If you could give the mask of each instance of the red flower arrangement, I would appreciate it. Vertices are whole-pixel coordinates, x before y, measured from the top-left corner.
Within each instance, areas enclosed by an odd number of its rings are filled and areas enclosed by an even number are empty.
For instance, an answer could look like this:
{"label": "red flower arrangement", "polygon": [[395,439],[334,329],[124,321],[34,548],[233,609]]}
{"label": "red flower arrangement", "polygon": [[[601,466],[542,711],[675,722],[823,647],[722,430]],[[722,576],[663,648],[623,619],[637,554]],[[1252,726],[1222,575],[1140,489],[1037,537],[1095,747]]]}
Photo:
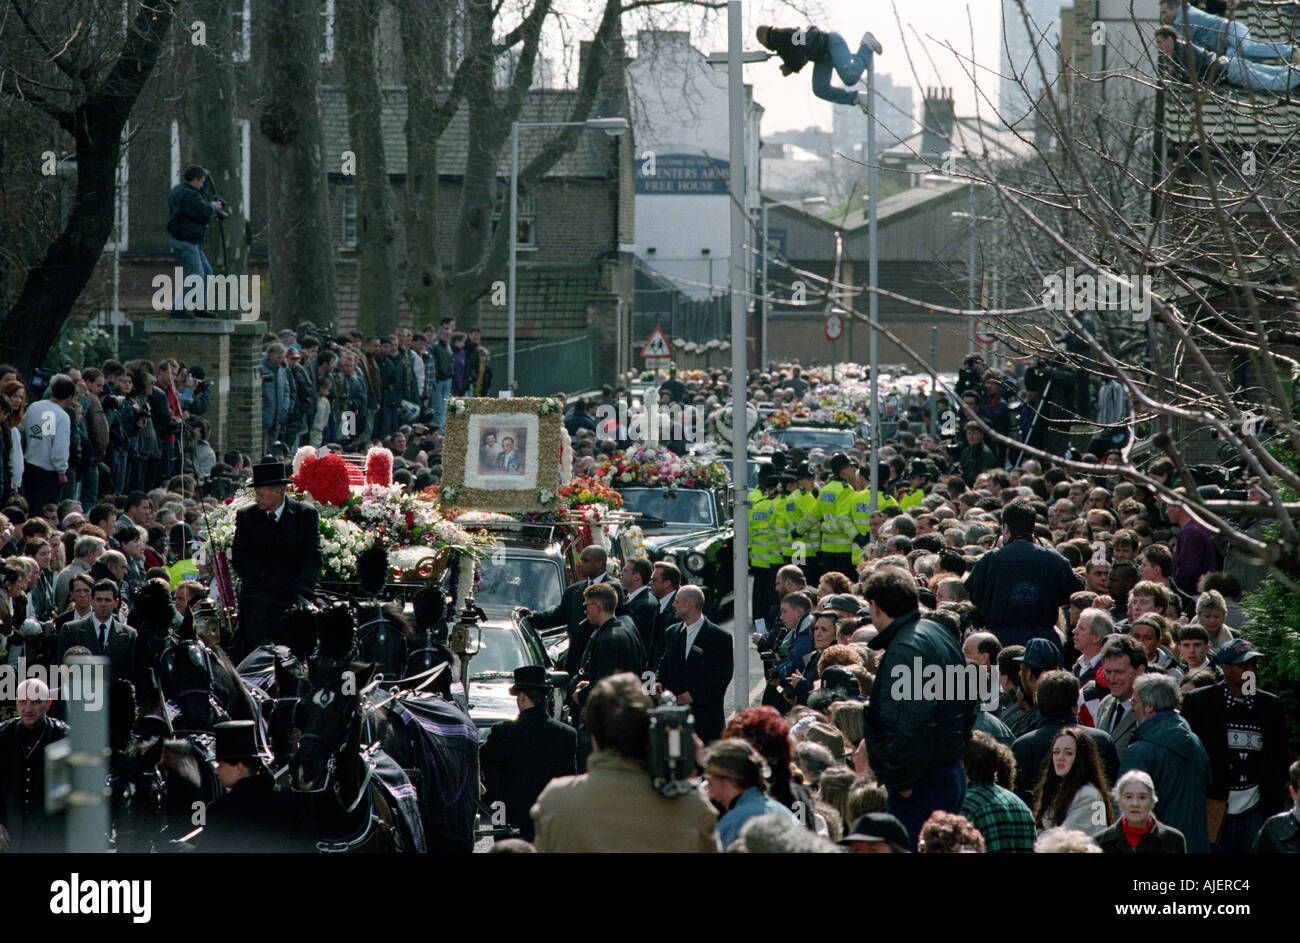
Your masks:
{"label": "red flower arrangement", "polygon": [[365,466],[365,483],[387,487],[392,486],[393,454],[389,449],[377,447],[369,450],[366,457]]}
{"label": "red flower arrangement", "polygon": [[337,454],[329,454],[321,458],[308,457],[304,460],[297,474],[290,480],[297,488],[311,495],[318,503],[339,506],[345,504],[351,497],[348,463]]}

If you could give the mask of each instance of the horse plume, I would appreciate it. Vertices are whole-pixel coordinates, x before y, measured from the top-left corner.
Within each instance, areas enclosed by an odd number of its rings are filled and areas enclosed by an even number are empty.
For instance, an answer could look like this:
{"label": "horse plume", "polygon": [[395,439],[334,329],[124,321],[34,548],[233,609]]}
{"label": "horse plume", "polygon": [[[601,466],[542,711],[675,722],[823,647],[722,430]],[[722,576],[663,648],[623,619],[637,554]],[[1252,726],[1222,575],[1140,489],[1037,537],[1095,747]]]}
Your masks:
{"label": "horse plume", "polygon": [[340,661],[350,658],[355,642],[356,624],[352,609],[345,604],[340,603],[323,610],[316,616],[317,630],[317,640],[316,655],[321,658]]}
{"label": "horse plume", "polygon": [[285,611],[274,631],[272,638],[276,644],[286,646],[298,659],[306,659],[312,652],[317,640],[317,621],[318,609],[315,605],[299,603]]}
{"label": "horse plume", "polygon": [[365,594],[371,597],[376,597],[381,593],[388,578],[388,552],[380,543],[374,543],[358,554],[356,566],[358,580]]}
{"label": "horse plume", "polygon": [[447,600],[439,584],[430,582],[419,590],[412,601],[414,618],[417,632],[437,632],[443,628],[446,616]]}

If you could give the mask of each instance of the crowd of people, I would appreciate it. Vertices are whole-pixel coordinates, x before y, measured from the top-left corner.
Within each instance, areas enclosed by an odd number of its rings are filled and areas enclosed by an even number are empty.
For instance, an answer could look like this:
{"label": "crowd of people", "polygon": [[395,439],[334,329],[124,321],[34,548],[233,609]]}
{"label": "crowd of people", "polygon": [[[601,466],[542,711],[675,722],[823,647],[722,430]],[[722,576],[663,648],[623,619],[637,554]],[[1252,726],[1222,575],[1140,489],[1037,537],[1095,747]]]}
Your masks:
{"label": "crowd of people", "polygon": [[270,453],[277,443],[290,452],[300,446],[337,442],[350,447],[370,439],[384,440],[406,428],[405,436],[410,439],[410,428],[444,430],[446,403],[453,396],[492,396],[491,352],[482,345],[480,328],[457,332],[455,318],[443,318],[436,332],[432,327],[417,332],[403,327],[392,335],[367,337],[357,330],[331,340],[309,324],[266,335],[261,367],[263,450]]}
{"label": "crowd of people", "polygon": [[[980,422],[964,424],[960,443],[947,443],[929,423],[929,403],[914,403],[894,402],[883,447],[874,512],[866,442],[848,452],[790,449],[769,455],[750,498],[753,613],[766,627],[750,640],[766,668],[760,703],[714,724],[696,719],[704,787],[684,798],[659,795],[650,785],[648,733],[660,695],[692,687],[671,677],[662,654],[635,659],[594,678],[580,721],[592,750],[586,774],[534,785],[511,819],[539,850],[640,850],[851,851],[1196,852],[1300,851],[1300,762],[1293,763],[1280,699],[1257,683],[1260,660],[1240,598],[1261,580],[1261,570],[1223,550],[1187,508],[1104,466],[1129,432],[1118,419],[1074,455],[1098,469],[1084,476],[989,445]],[[1010,428],[1010,391],[1045,421],[1039,432],[1063,453],[1069,446],[1060,418],[1115,408],[1106,383],[1097,391],[1041,359],[1021,366],[1020,383],[972,358],[960,378],[972,410],[1000,432]],[[622,599],[645,593],[659,603],[644,648],[671,654],[693,622],[666,615],[683,591],[675,566],[658,563],[650,580],[621,573]],[[683,382],[673,376],[659,388],[663,401],[710,407],[728,388],[724,370]],[[772,402],[799,400],[809,388],[796,365],[750,376],[751,392]],[[696,678],[732,671],[730,647],[683,646]],[[1185,495],[1173,462],[1156,458],[1142,471]],[[579,418],[568,428],[576,443],[607,451],[611,443]],[[628,602],[605,617],[637,621]],[[1034,389],[1052,398],[1053,410],[1034,406]],[[1258,482],[1234,482],[1259,501]],[[577,405],[571,418],[593,413],[596,403]]]}
{"label": "crowd of people", "polygon": [[[729,631],[704,616],[705,596],[670,561],[616,560],[594,545],[581,555],[581,576],[553,611],[522,614],[568,631],[571,727],[547,716],[552,681],[530,667],[515,673],[519,720],[496,725],[481,750],[485,808],[500,798],[514,835],[495,850],[1248,852],[1300,850],[1300,763],[1291,762],[1281,701],[1257,684],[1260,659],[1241,600],[1262,574],[1228,555],[1187,509],[1106,468],[1104,455],[1081,453],[1097,472],[1083,475],[988,445],[979,423],[965,425],[956,443],[928,424],[928,404],[895,402],[879,453],[879,494],[872,495],[866,441],[846,451],[789,448],[768,454],[750,499],[753,614],[764,626],[750,638],[765,675],[750,708],[727,712],[733,648]],[[183,435],[148,465],[128,453],[120,485],[111,453],[92,474],[79,475],[64,446],[82,424],[117,423],[132,399],[178,420],[179,432],[206,408],[208,392],[184,366],[167,360],[46,376],[39,399],[13,373],[0,377],[0,402],[15,416],[0,533],[0,660],[55,666],[73,651],[108,653],[114,677],[131,677],[139,611],[150,594],[170,594],[179,613],[210,594],[210,572],[193,559],[213,481],[243,482],[255,463],[232,452],[202,474],[184,457]],[[331,402],[329,384],[315,414],[268,430],[267,459],[285,459],[309,433],[338,449],[383,442],[395,451],[394,480],[415,488],[438,482],[440,411],[465,381],[465,368],[444,381],[436,354],[426,360],[424,391],[394,414],[386,392]],[[19,846],[40,778],[32,750],[67,733],[39,691],[25,687],[0,728],[0,843]],[[359,335],[332,351],[304,330],[268,344],[272,389],[283,366],[325,378],[371,371]],[[696,736],[692,784],[672,796],[652,780],[659,709],[689,706]],[[578,474],[617,446],[616,430],[595,428],[593,408],[623,392],[578,401],[566,420]],[[729,391],[724,370],[663,382],[661,401],[709,408]],[[753,374],[755,393],[788,403],[809,391],[797,366]],[[424,339],[404,332],[379,347],[390,376],[410,381]],[[1007,376],[966,365],[986,393],[974,411],[1006,395]],[[1181,493],[1174,463],[1155,459],[1143,472]],[[341,442],[347,404],[362,404],[353,441]],[[1239,483],[1259,499],[1258,482]]]}

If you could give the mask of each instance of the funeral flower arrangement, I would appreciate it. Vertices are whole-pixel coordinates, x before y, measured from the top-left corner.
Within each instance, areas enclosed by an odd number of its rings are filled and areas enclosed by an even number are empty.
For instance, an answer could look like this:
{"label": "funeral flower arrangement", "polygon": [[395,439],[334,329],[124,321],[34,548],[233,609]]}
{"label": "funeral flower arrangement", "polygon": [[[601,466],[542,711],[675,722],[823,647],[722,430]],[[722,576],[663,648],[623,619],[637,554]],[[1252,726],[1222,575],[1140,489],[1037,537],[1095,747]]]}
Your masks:
{"label": "funeral flower arrangement", "polygon": [[726,485],[729,479],[726,467],[721,461],[678,456],[666,448],[653,448],[637,444],[624,452],[616,453],[599,464],[593,473],[615,487],[688,488],[711,488]]}
{"label": "funeral flower arrangement", "polygon": [[[393,555],[434,552],[457,558],[484,556],[491,542],[485,534],[474,534],[443,518],[436,493],[414,492],[391,482],[392,455],[385,450],[371,450],[365,476],[338,455],[306,456],[294,461],[298,469],[286,491],[289,497],[316,506],[319,518],[324,579],[344,583],[356,578],[356,557],[375,541],[383,545]],[[254,504],[254,491],[246,486],[208,517],[209,541],[215,551],[228,553],[233,543],[237,511]]]}
{"label": "funeral flower arrangement", "polygon": [[[735,432],[734,425],[734,412],[732,406],[725,406],[710,413],[706,421],[706,429],[709,436],[729,446],[733,445]],[[758,430],[761,423],[760,413],[751,405],[747,405],[745,428],[743,438],[748,441]]]}

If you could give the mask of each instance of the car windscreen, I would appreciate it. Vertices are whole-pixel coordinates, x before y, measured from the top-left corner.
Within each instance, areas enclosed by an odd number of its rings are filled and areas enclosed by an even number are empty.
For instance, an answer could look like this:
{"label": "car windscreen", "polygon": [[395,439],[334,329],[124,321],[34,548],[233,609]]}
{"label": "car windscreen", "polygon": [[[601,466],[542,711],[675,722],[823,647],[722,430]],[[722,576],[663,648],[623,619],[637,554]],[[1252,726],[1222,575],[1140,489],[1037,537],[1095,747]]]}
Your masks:
{"label": "car windscreen", "polygon": [[698,489],[665,490],[644,488],[619,489],[624,501],[623,510],[648,516],[672,524],[715,525],[713,496],[710,492]]}
{"label": "car windscreen", "polygon": [[564,588],[560,561],[546,558],[513,556],[508,552],[504,554],[492,554],[480,561],[481,578],[475,589],[475,602],[485,609],[511,609],[516,606],[524,606],[535,611],[549,610],[559,605]]}
{"label": "car windscreen", "polygon": [[821,448],[825,450],[852,449],[855,441],[854,433],[850,430],[834,429],[788,429],[776,432],[776,437],[784,446],[808,449]]}
{"label": "car windscreen", "polygon": [[497,676],[512,676],[516,668],[535,663],[534,659],[529,655],[518,633],[514,629],[483,626],[480,651],[470,660],[470,678],[477,678]]}

